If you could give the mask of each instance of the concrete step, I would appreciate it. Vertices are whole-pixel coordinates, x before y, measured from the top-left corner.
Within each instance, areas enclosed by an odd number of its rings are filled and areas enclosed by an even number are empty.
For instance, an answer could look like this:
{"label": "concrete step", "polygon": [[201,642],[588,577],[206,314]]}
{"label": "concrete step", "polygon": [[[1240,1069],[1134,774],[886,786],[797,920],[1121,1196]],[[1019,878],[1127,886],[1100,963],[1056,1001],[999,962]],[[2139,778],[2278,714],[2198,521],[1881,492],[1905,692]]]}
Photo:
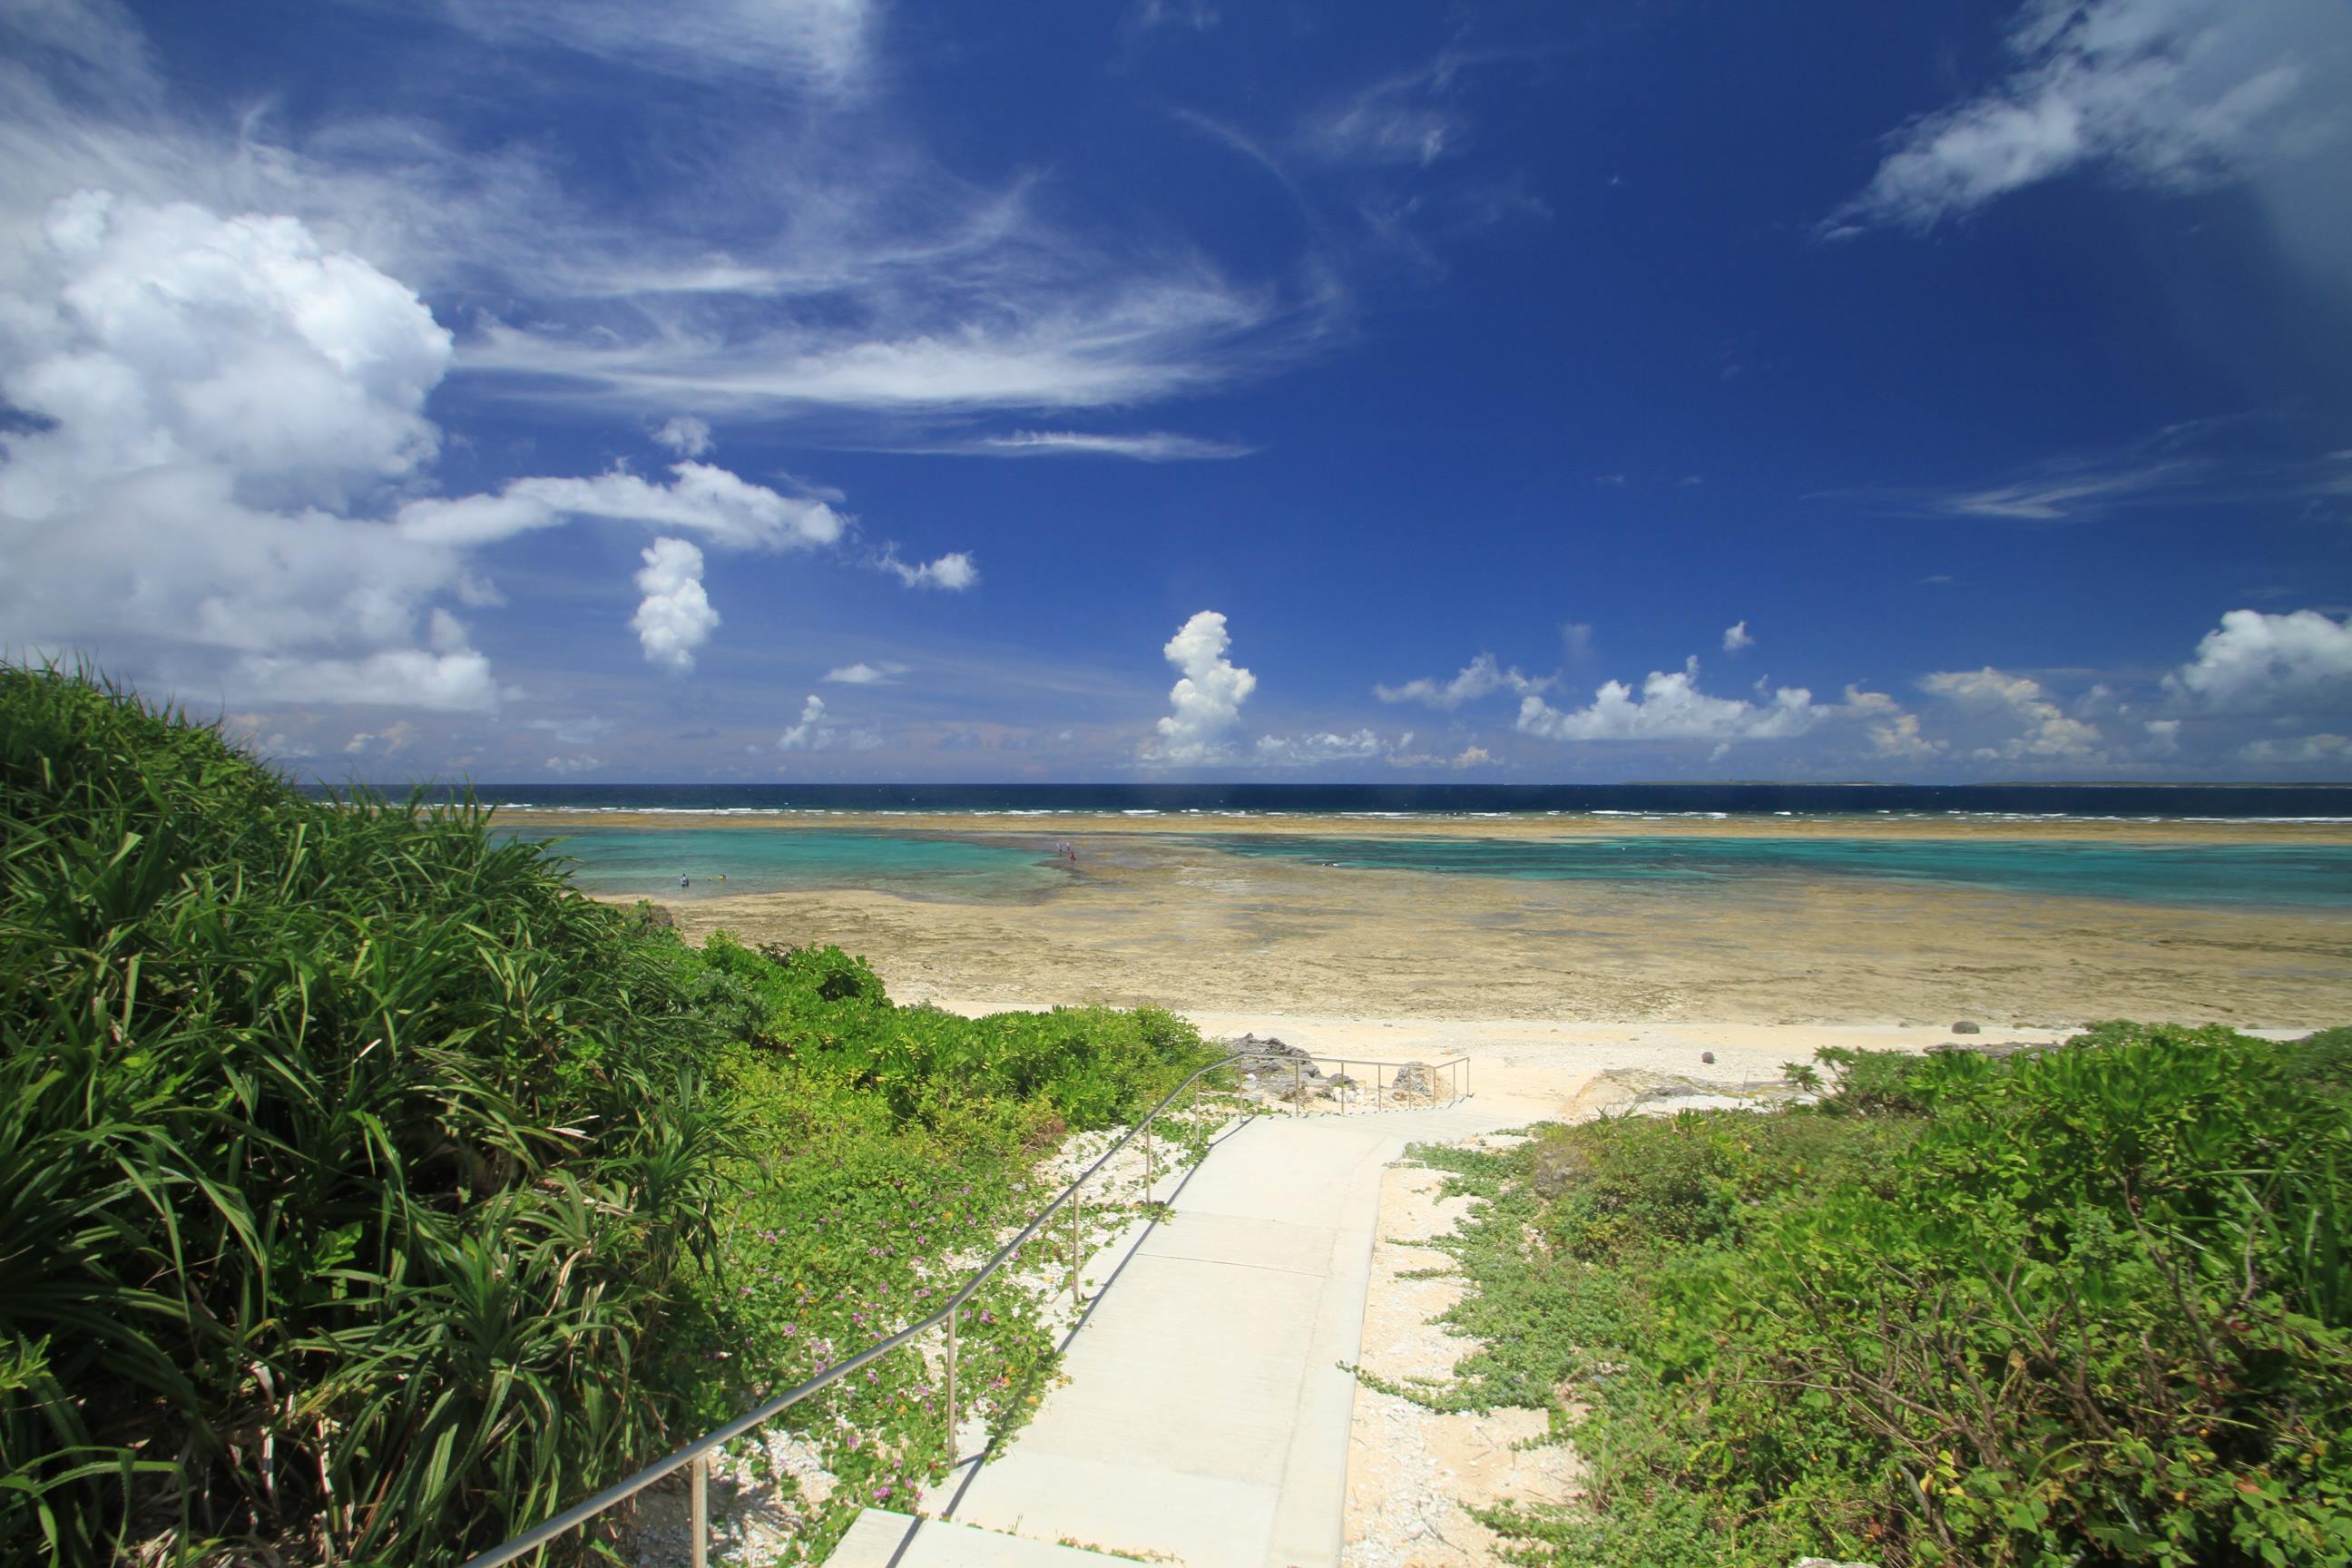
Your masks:
{"label": "concrete step", "polygon": [[1078,1548],[1048,1543],[939,1520],[919,1520],[908,1515],[870,1509],[864,1510],[827,1560],[827,1568],[1084,1568],[1132,1560]]}

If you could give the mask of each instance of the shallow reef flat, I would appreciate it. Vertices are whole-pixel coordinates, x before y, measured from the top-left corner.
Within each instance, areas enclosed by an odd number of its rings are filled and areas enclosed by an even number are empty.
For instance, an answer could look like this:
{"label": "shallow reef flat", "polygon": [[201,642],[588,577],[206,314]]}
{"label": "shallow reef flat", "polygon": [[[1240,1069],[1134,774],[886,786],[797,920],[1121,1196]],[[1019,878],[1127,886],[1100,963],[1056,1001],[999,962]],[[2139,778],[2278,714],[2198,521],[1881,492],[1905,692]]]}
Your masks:
{"label": "shallow reef flat", "polygon": [[2226,1023],[2251,1027],[2325,1026],[2352,1016],[2352,910],[2167,904],[1849,877],[1780,876],[1694,881],[1556,880],[1334,868],[1298,858],[1241,854],[1167,835],[1082,835],[1055,827],[1079,849],[1076,868],[1047,897],[1019,904],[922,900],[863,889],[697,899],[675,910],[690,936],[723,927],[753,942],[835,942],[868,957],[901,1000],[1152,1004],[1191,1012],[1370,1019],[1938,1025],[1962,1018],[2058,1027],[2105,1017]]}

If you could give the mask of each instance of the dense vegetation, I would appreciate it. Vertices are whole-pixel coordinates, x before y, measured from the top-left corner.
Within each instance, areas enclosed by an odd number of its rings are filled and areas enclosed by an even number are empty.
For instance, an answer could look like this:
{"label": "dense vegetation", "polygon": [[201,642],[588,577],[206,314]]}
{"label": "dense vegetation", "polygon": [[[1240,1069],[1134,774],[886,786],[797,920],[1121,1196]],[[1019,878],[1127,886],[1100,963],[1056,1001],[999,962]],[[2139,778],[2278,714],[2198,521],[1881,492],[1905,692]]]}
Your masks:
{"label": "dense vegetation", "polygon": [[1549,1406],[1591,1472],[1587,1507],[1507,1507],[1492,1517],[1532,1563],[1782,1565],[1810,1552],[1883,1564],[2340,1564],[2352,1561],[2352,1264],[2343,1234],[2352,1186],[2352,1030],[2277,1047],[2225,1031],[2112,1025],[2050,1052],[2012,1058],[1823,1052],[1835,1084],[1818,1108],[1612,1120],[1553,1129],[1505,1155],[1423,1150],[1490,1202],[1454,1245],[1475,1287],[1454,1320],[1486,1342],[1446,1387],[1408,1391],[1439,1405]]}
{"label": "dense vegetation", "polygon": [[[983,1243],[1026,1199],[1025,1173],[1061,1131],[1118,1121],[1205,1058],[1190,1027],[1162,1015],[1078,1012],[971,1021],[890,1005],[865,966],[831,949],[760,954],[720,941],[698,952],[656,922],[583,899],[540,847],[492,842],[471,805],[305,800],[206,728],[53,670],[0,668],[0,1560],[210,1560],[260,1546],[289,1561],[450,1563],[600,1485],[758,1391],[887,1332],[936,1287],[942,1253]],[[837,1512],[938,1461],[914,1415],[929,1391],[913,1357],[805,1415],[846,1484]],[[984,1303],[972,1380],[1007,1407],[1050,1361],[1029,1307],[1011,1287]]]}

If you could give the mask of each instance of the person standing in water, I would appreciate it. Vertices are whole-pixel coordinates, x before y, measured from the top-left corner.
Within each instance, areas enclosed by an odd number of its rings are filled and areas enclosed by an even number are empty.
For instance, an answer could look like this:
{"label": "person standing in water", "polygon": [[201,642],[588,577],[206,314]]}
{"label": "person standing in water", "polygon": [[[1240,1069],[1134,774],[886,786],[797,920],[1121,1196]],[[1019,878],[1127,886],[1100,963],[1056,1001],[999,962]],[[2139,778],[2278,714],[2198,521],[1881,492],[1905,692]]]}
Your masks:
{"label": "person standing in water", "polygon": [[679,885],[682,889],[687,889],[689,885],[689,878],[686,875],[682,874],[680,879]]}

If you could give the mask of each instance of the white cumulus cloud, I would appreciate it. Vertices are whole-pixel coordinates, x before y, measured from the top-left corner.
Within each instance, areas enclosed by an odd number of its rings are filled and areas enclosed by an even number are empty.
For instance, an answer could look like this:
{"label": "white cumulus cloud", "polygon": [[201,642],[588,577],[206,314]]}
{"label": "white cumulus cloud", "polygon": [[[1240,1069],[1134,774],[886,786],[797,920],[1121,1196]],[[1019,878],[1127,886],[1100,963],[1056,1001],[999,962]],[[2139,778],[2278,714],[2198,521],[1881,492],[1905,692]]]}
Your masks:
{"label": "white cumulus cloud", "polygon": [[1754,647],[1757,639],[1748,632],[1747,621],[1742,620],[1727,628],[1723,633],[1721,643],[1723,650],[1728,654],[1736,654]]}
{"label": "white cumulus cloud", "polygon": [[1156,740],[1146,742],[1147,758],[1179,766],[1224,760],[1227,754],[1226,738],[1238,721],[1241,708],[1256,686],[1253,672],[1234,665],[1226,656],[1231,645],[1224,615],[1204,610],[1192,616],[1163,647],[1164,658],[1181,673],[1169,693],[1172,713],[1157,721]]}
{"label": "white cumulus cloud", "polygon": [[831,728],[823,699],[814,694],[809,694],[806,698],[798,721],[782,731],[776,742],[776,750],[784,751],[821,749],[828,743]]}
{"label": "white cumulus cloud", "polygon": [[1973,671],[1943,671],[1924,676],[1917,683],[1921,689],[1951,704],[1963,719],[1992,732],[1969,752],[1979,761],[2102,762],[2106,756],[2105,739],[2095,725],[2067,714],[2038,680],[1988,667]]}
{"label": "white cumulus cloud", "polygon": [[898,559],[894,548],[887,548],[875,563],[882,569],[892,574],[909,588],[935,588],[957,593],[976,585],[981,577],[973,556],[964,552],[950,552],[928,563],[911,565]]}
{"label": "white cumulus cloud", "polygon": [[449,363],[452,342],[410,289],[355,258],[329,248],[292,219],[248,216],[225,219],[187,203],[157,205],[86,191],[51,205],[0,296],[0,399],[37,420],[0,436],[0,640],[97,647],[142,675],[255,700],[327,700],[487,710],[498,701],[487,662],[427,613],[434,595],[458,593],[466,574],[454,552],[418,546],[345,510],[388,485],[411,481],[436,458],[439,438],[422,405]]}
{"label": "white cumulus cloud", "polygon": [[1451,679],[1443,681],[1428,677],[1418,678],[1398,686],[1374,685],[1373,693],[1383,703],[1418,702],[1435,709],[1450,710],[1506,688],[1522,695],[1542,692],[1554,683],[1551,678],[1529,678],[1516,668],[1504,670],[1491,654],[1482,653]]}
{"label": "white cumulus cloud", "polygon": [[1713,741],[1721,742],[1785,739],[1805,733],[1829,719],[1853,716],[1853,705],[1818,704],[1807,689],[1780,687],[1761,703],[1708,695],[1697,688],[1697,661],[1693,658],[1681,671],[1651,671],[1638,692],[1622,681],[1611,680],[1599,687],[1591,704],[1574,710],[1555,710],[1539,696],[1524,697],[1516,727],[1523,732],[1559,741]]}
{"label": "white cumulus cloud", "polygon": [[654,432],[654,441],[684,458],[700,458],[715,448],[715,443],[711,428],[706,421],[691,416],[677,416],[670,418]]}
{"label": "white cumulus cloud", "polygon": [[2326,702],[2352,698],[2352,624],[2307,609],[2274,615],[2242,608],[2223,614],[2219,626],[2200,640],[2191,659],[2167,678],[2168,688],[2205,709],[2257,711],[2287,703]]}
{"label": "white cumulus cloud", "polygon": [[648,662],[671,673],[685,674],[694,669],[695,654],[721,619],[709,603],[702,583],[703,555],[697,547],[682,539],[658,537],[641,553],[645,564],[634,580],[644,596],[631,622]]}
{"label": "white cumulus cloud", "polygon": [[877,750],[886,742],[881,731],[869,728],[842,729],[821,698],[812,693],[806,697],[798,721],[782,731],[774,746],[779,751],[824,751],[839,748],[856,752]]}
{"label": "white cumulus cloud", "polygon": [[[660,482],[617,469],[588,478],[522,478],[490,494],[430,498],[442,433],[425,413],[426,398],[453,366],[453,341],[412,288],[292,217],[85,190],[26,212],[9,209],[18,244],[0,260],[0,402],[22,414],[0,436],[0,643],[89,650],[124,678],[238,702],[358,704],[488,712],[505,689],[448,609],[505,602],[473,563],[478,548],[578,518],[620,519],[726,548],[778,550],[838,543],[847,523],[824,502],[782,495],[706,463],[680,460]],[[661,663],[680,668],[713,620],[706,600],[674,584],[640,610],[640,631]]]}
{"label": "white cumulus cloud", "polygon": [[1337,762],[1367,761],[1381,758],[1389,749],[1370,728],[1349,734],[1325,732],[1292,737],[1267,735],[1258,739],[1252,756],[1262,766],[1308,766]]}

